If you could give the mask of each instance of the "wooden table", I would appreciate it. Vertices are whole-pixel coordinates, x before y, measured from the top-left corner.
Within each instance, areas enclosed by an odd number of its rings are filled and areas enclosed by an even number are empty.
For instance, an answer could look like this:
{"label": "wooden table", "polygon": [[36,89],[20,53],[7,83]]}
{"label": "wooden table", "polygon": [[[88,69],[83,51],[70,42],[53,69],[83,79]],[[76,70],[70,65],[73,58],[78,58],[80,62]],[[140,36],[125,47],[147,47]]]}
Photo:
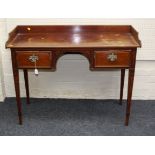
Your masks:
{"label": "wooden table", "polygon": [[30,103],[29,98],[28,70],[29,69],[51,69],[51,71],[55,71],[57,62],[59,58],[65,54],[81,54],[87,58],[89,62],[91,71],[104,71],[105,68],[112,69],[121,69],[120,99],[120,104],[122,104],[124,81],[125,73],[125,69],[129,69],[128,82],[127,105],[126,110],[125,125],[128,125],[131,107],[131,102],[133,85],[135,69],[136,55],[137,48],[141,46],[137,31],[133,27],[129,25],[107,25],[97,26],[91,25],[83,26],[79,25],[57,26],[18,26],[9,34],[9,38],[6,44],[6,48],[11,48],[12,64],[16,95],[17,104],[19,120],[19,124],[22,124],[22,114],[20,94],[19,75],[19,69],[23,69],[24,73],[25,84],[27,100],[28,105]]}

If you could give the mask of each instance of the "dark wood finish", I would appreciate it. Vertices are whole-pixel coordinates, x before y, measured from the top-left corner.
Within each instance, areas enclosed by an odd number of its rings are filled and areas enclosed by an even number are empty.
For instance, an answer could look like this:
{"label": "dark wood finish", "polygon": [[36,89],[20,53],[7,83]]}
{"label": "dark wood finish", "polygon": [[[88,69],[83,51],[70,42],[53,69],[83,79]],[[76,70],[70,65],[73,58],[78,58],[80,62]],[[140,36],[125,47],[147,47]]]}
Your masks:
{"label": "dark wood finish", "polygon": [[9,40],[6,45],[7,47],[12,48],[45,48],[66,48],[70,47],[74,48],[78,47],[82,48],[87,47],[102,47],[106,48],[117,47],[140,47],[140,43],[138,39],[137,38],[137,34],[132,26],[77,26],[32,26],[26,25],[28,26],[17,26],[15,30],[11,33],[10,32],[10,37],[14,38]]}
{"label": "dark wood finish", "polygon": [[53,52],[49,51],[17,51],[16,54],[16,59],[18,68],[35,68],[35,63],[30,61],[29,58],[34,55],[38,57],[38,60],[36,62],[36,67],[39,68],[51,68],[52,66],[52,55],[51,53]]}
{"label": "dark wood finish", "polygon": [[135,49],[133,53],[134,53],[132,59],[132,66],[133,67],[129,68],[128,81],[128,88],[127,97],[127,101],[126,112],[125,125],[128,126],[129,122],[130,114],[131,110],[132,98],[133,87],[134,79],[135,70],[136,58],[137,49]]}
{"label": "dark wood finish", "polygon": [[131,110],[131,102],[132,104],[131,100],[132,96],[133,85],[134,79],[134,75],[135,69],[129,69],[128,84],[128,89],[127,102],[126,113],[125,124],[127,127],[129,123],[129,119]]}
{"label": "dark wood finish", "polygon": [[21,105],[20,92],[19,77],[19,70],[17,68],[15,57],[15,51],[14,53],[12,49],[11,53],[12,59],[12,64],[13,72],[14,80],[15,88],[16,98],[18,113],[19,123],[21,126],[22,122],[22,112]]}
{"label": "dark wood finish", "polygon": [[138,33],[132,26],[128,25],[103,25],[99,26],[95,25],[94,26],[90,25],[83,26],[79,25],[53,26],[36,26],[27,25],[23,26],[18,26],[9,34],[9,38],[6,44],[6,48],[11,48],[12,58],[12,62],[14,78],[19,119],[19,123],[22,124],[21,104],[20,97],[19,80],[19,76],[18,69],[24,69],[24,73],[25,83],[27,98],[27,103],[29,103],[29,95],[28,76],[27,69],[35,69],[35,63],[29,60],[30,56],[37,56],[38,60],[36,62],[36,68],[50,69],[55,72],[58,59],[62,56],[66,54],[80,54],[84,56],[88,59],[90,66],[90,71],[102,71],[106,68],[113,69],[121,69],[120,103],[122,104],[125,69],[129,69],[128,90],[128,95],[126,116],[125,125],[128,125],[129,121],[133,83],[134,74],[136,58],[136,51],[138,47],[141,47],[141,43],[138,37]]}
{"label": "dark wood finish", "polygon": [[125,69],[121,69],[121,76],[120,89],[120,105],[122,105],[123,93],[124,84],[125,74]]}
{"label": "dark wood finish", "polygon": [[[130,66],[131,58],[130,60],[131,51],[127,51],[121,50],[123,51],[119,50],[120,51],[114,50],[110,50],[106,51],[95,51],[95,66],[93,67],[120,67],[118,68],[123,67],[128,67]],[[109,61],[108,58],[109,55],[111,54],[114,53],[117,57],[118,58],[114,61]]]}
{"label": "dark wood finish", "polygon": [[28,73],[27,69],[25,69],[23,70],[24,74],[25,86],[26,92],[26,96],[27,104],[30,104],[29,89],[29,85],[28,78]]}

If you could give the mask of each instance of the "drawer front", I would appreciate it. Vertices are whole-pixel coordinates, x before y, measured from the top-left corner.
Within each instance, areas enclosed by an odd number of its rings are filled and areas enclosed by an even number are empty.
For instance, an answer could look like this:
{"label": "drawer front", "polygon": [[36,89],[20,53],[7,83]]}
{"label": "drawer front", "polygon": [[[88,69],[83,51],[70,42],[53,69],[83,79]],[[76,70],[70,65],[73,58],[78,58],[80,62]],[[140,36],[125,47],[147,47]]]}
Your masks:
{"label": "drawer front", "polygon": [[124,51],[126,50],[122,51],[108,50],[106,51],[95,51],[94,56],[94,67],[100,67],[98,68],[103,67],[129,67],[131,63],[131,51]]}
{"label": "drawer front", "polygon": [[50,51],[18,51],[16,52],[16,56],[17,64],[18,68],[35,68],[35,64],[36,66],[36,68],[51,68],[52,66],[52,52]]}

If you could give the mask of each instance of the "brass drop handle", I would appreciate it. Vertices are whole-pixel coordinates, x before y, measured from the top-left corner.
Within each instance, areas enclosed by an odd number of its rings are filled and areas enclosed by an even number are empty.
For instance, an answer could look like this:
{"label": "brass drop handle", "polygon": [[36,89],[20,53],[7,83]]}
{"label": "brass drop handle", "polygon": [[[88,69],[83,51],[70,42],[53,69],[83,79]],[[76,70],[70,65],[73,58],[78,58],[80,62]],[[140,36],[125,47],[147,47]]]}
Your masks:
{"label": "brass drop handle", "polygon": [[32,56],[29,56],[29,62],[30,60],[33,64],[34,62],[35,67],[34,72],[36,76],[39,74],[36,63],[39,59],[39,57],[33,54]]}
{"label": "brass drop handle", "polygon": [[117,55],[114,53],[110,53],[107,57],[108,60],[112,62],[113,62],[117,60]]}
{"label": "brass drop handle", "polygon": [[29,61],[34,62],[34,63],[39,60],[38,55],[37,57],[34,53],[33,55],[29,56]]}

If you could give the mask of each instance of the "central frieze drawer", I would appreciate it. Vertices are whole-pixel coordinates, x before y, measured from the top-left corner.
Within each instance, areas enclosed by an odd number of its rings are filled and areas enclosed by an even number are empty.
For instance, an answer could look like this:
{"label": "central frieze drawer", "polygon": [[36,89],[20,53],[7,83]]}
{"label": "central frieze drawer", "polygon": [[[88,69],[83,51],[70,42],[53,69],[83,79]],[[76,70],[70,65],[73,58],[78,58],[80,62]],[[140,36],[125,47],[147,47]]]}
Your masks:
{"label": "central frieze drawer", "polygon": [[17,51],[16,54],[17,67],[20,68],[36,68],[34,67],[39,68],[52,68],[52,52],[50,51]]}
{"label": "central frieze drawer", "polygon": [[123,50],[121,51],[113,50],[107,50],[103,51],[95,51],[94,54],[94,67],[129,67],[131,63],[131,51],[125,50],[127,51]]}

